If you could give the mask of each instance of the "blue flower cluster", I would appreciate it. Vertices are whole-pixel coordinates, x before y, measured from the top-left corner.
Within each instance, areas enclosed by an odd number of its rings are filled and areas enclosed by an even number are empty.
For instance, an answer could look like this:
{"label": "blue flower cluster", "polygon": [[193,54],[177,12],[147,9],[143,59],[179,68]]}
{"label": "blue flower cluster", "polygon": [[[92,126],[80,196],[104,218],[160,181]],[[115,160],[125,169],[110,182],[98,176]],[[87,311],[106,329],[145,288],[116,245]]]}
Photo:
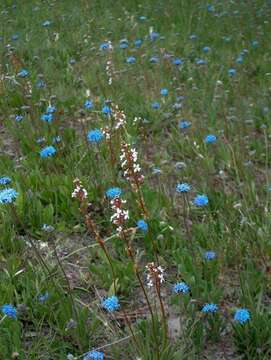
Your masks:
{"label": "blue flower cluster", "polygon": [[119,309],[120,307],[119,300],[117,296],[111,296],[102,301],[102,307],[108,311],[109,312],[113,312]]}
{"label": "blue flower cluster", "polygon": [[248,321],[250,320],[250,314],[249,310],[245,309],[246,308],[242,308],[237,310],[236,311],[234,316],[234,320],[238,322],[243,325],[244,324]]}
{"label": "blue flower cluster", "polygon": [[93,350],[89,352],[84,356],[83,360],[104,360],[104,353],[103,353],[99,351]]}
{"label": "blue flower cluster", "polygon": [[17,311],[15,307],[13,305],[9,304],[4,304],[6,305],[1,306],[1,312],[8,317],[9,317],[15,320],[17,319]]}
{"label": "blue flower cluster", "polygon": [[90,143],[98,143],[102,141],[104,137],[104,135],[102,131],[98,129],[94,129],[94,130],[89,131],[87,135],[87,138]]}
{"label": "blue flower cluster", "polygon": [[148,226],[147,222],[143,219],[139,220],[137,222],[137,228],[143,231],[143,232],[147,232],[148,230]]}
{"label": "blue flower cluster", "polygon": [[190,291],[190,287],[184,282],[178,282],[180,283],[176,283],[173,287],[173,292],[176,294],[181,294],[179,293],[185,294],[189,292]]}
{"label": "blue flower cluster", "polygon": [[208,303],[203,306],[201,311],[204,313],[214,313],[218,311],[218,305],[217,305],[213,303]]}
{"label": "blue flower cluster", "polygon": [[209,199],[208,199],[207,195],[203,194],[202,195],[198,195],[194,198],[193,202],[195,206],[201,207],[205,206],[209,203]]}
{"label": "blue flower cluster", "polygon": [[114,188],[109,188],[106,192],[106,196],[111,199],[113,199],[120,196],[122,192],[122,190],[121,189],[117,187],[112,187]]}
{"label": "blue flower cluster", "polygon": [[0,190],[0,204],[4,204],[13,203],[16,199],[18,195],[17,191],[15,189],[11,188],[7,188]]}
{"label": "blue flower cluster", "polygon": [[191,185],[190,185],[187,183],[178,183],[176,186],[176,192],[181,193],[186,193],[190,191],[191,189]]}
{"label": "blue flower cluster", "polygon": [[49,146],[48,146],[44,148],[40,151],[40,157],[43,158],[51,157],[57,153],[55,152],[57,152],[55,147],[51,145]]}
{"label": "blue flower cluster", "polygon": [[3,176],[1,177],[0,178],[0,185],[6,185],[11,183],[11,178],[7,176]]}

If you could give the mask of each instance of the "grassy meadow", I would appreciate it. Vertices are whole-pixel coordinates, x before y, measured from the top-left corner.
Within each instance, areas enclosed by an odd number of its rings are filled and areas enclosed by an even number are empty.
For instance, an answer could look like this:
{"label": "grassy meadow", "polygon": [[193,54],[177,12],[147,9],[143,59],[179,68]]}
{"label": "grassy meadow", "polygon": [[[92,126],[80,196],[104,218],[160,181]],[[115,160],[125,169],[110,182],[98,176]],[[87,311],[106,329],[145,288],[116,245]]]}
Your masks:
{"label": "grassy meadow", "polygon": [[271,113],[271,30],[271,0],[215,0],[211,2],[203,0],[43,0],[12,1],[2,0],[0,4],[0,330],[0,360],[119,360],[271,360],[271,259],[270,220],[271,176],[270,165]]}

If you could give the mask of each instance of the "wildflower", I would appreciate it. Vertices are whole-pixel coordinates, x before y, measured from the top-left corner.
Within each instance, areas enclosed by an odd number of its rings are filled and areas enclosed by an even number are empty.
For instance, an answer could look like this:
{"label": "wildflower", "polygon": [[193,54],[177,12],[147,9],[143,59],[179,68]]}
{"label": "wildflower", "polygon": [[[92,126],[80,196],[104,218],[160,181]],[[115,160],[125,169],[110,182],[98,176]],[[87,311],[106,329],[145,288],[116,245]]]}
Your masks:
{"label": "wildflower", "polygon": [[236,321],[243,325],[245,323],[250,319],[250,313],[248,309],[242,308],[240,309],[239,309],[235,312],[234,319]]}
{"label": "wildflower", "polygon": [[56,112],[56,107],[54,106],[49,105],[46,110],[47,115],[48,114],[52,114],[52,113]]}
{"label": "wildflower", "polygon": [[104,353],[103,353],[99,351],[93,350],[89,352],[84,356],[83,360],[104,360]]}
{"label": "wildflower", "polygon": [[156,287],[160,287],[161,284],[165,281],[164,276],[164,270],[161,266],[157,266],[152,262],[153,263],[148,263],[146,266],[147,272],[148,270],[147,279],[147,285],[148,287],[152,287],[155,285]]}
{"label": "wildflower", "polygon": [[23,78],[27,77],[29,74],[29,72],[25,69],[23,69],[19,72],[18,72],[17,76]]}
{"label": "wildflower", "polygon": [[163,96],[167,96],[168,94],[168,89],[164,88],[163,87],[160,91],[160,94]]}
{"label": "wildflower", "polygon": [[54,144],[62,142],[61,141],[61,136],[57,135],[59,136],[55,136],[53,139],[53,142]]}
{"label": "wildflower", "polygon": [[217,255],[216,254],[214,251],[206,251],[204,254],[204,258],[209,261],[212,260],[214,260],[215,259]]}
{"label": "wildflower", "polygon": [[38,301],[41,303],[46,302],[44,301],[48,300],[49,296],[49,294],[50,293],[46,292],[43,294],[38,296]]}
{"label": "wildflower", "polygon": [[15,307],[13,305],[9,304],[6,304],[1,307],[1,312],[5,315],[15,320],[17,319],[17,311]]}
{"label": "wildflower", "polygon": [[129,44],[127,39],[123,39],[121,40],[120,41],[120,46],[118,46],[122,49],[125,49],[129,47]]}
{"label": "wildflower", "polygon": [[139,19],[141,21],[145,21],[147,19],[146,16],[140,16]]}
{"label": "wildflower", "polygon": [[206,65],[208,63],[207,60],[201,59],[197,59],[196,61],[196,65]]}
{"label": "wildflower", "polygon": [[210,4],[211,5],[207,5],[207,11],[210,12],[214,12],[215,10],[215,9],[214,5]]}
{"label": "wildflower", "polygon": [[195,206],[201,207],[207,205],[209,201],[207,196],[203,194],[202,195],[198,195],[194,198],[193,202]]}
{"label": "wildflower", "polygon": [[89,131],[87,135],[87,138],[90,143],[98,143],[103,140],[104,136],[103,132],[102,131],[98,129],[94,129],[94,130]]}
{"label": "wildflower", "polygon": [[160,109],[160,103],[158,102],[153,102],[151,105],[153,109],[158,110],[156,109]]}
{"label": "wildflower", "polygon": [[206,144],[213,143],[217,141],[217,139],[216,135],[210,134],[206,136],[204,140],[204,141]]}
{"label": "wildflower", "polygon": [[102,113],[106,115],[110,115],[112,111],[110,107],[108,105],[104,105],[106,106],[103,106],[102,111]]}
{"label": "wildflower", "polygon": [[148,230],[148,225],[146,221],[142,219],[137,221],[137,225],[138,229],[142,230],[143,232],[147,232]]}
{"label": "wildflower", "polygon": [[72,57],[69,61],[70,66],[71,65],[74,65],[76,62],[77,61],[73,58]]}
{"label": "wildflower", "polygon": [[4,204],[11,203],[15,201],[18,195],[18,194],[15,189],[11,188],[6,188],[2,190],[0,190],[0,204]]}
{"label": "wildflower", "polygon": [[52,123],[53,119],[53,114],[49,113],[46,113],[41,115],[41,120],[48,123]]}
{"label": "wildflower", "polygon": [[14,41],[18,40],[19,36],[18,34],[13,34],[15,35],[12,35],[11,39]]}
{"label": "wildflower", "polygon": [[82,185],[81,181],[77,178],[72,182],[75,184],[75,188],[72,194],[72,198],[76,198],[82,201],[82,200],[87,198],[88,194],[86,190]]}
{"label": "wildflower", "polygon": [[201,311],[204,313],[213,313],[217,312],[218,308],[218,305],[217,305],[213,303],[208,303],[204,305]]}
{"label": "wildflower", "polygon": [[191,185],[190,185],[187,183],[178,183],[176,186],[176,192],[181,193],[186,193],[190,191],[191,189]]}
{"label": "wildflower", "polygon": [[178,282],[180,283],[176,283],[173,287],[173,292],[176,294],[182,293],[185,294],[189,292],[190,288],[185,282]]}
{"label": "wildflower", "polygon": [[204,46],[202,50],[204,53],[209,53],[211,49],[210,47],[206,46]]}
{"label": "wildflower", "polygon": [[93,102],[90,100],[86,100],[84,104],[84,108],[89,110],[92,109],[93,109]]}
{"label": "wildflower", "polygon": [[135,63],[136,62],[136,58],[133,56],[131,56],[126,59],[126,63],[131,64]]}
{"label": "wildflower", "polygon": [[149,37],[150,35],[150,40],[153,41],[157,40],[159,38],[160,34],[156,32],[152,31],[151,33],[150,31]]}
{"label": "wildflower", "polygon": [[0,185],[6,185],[11,183],[11,178],[6,176],[2,176],[1,178],[0,176]]}
{"label": "wildflower", "polygon": [[111,199],[116,198],[114,197],[119,197],[121,195],[122,191],[121,189],[117,187],[112,187],[114,188],[109,188],[106,192],[106,196]]}
{"label": "wildflower", "polygon": [[237,72],[236,69],[232,68],[231,67],[228,71],[228,75],[231,77],[235,76]]}
{"label": "wildflower", "polygon": [[47,20],[43,22],[42,26],[45,27],[47,27],[52,23],[48,20]]}
{"label": "wildflower", "polygon": [[120,110],[119,109],[117,105],[112,104],[112,114],[115,121],[114,129],[118,129],[122,127],[126,124],[126,116],[124,112]]}
{"label": "wildflower", "polygon": [[241,55],[237,57],[236,62],[238,64],[242,64],[244,60],[243,55],[242,57]]}
{"label": "wildflower", "polygon": [[39,138],[35,141],[39,144],[45,141],[45,138],[43,137],[41,137]]}
{"label": "wildflower", "polygon": [[100,45],[100,50],[106,50],[110,48],[110,44],[107,42],[105,42]]}
{"label": "wildflower", "polygon": [[16,114],[15,119],[17,122],[21,122],[22,121],[24,117],[21,115],[17,115]]}
{"label": "wildflower", "polygon": [[39,79],[36,84],[36,87],[39,89],[46,87],[46,83],[43,81],[45,80]]}
{"label": "wildflower", "polygon": [[50,232],[54,231],[55,230],[53,226],[47,224],[43,224],[42,229],[44,231],[49,233]]}
{"label": "wildflower", "polygon": [[117,296],[111,296],[102,301],[102,307],[108,311],[109,312],[113,312],[119,309],[120,308],[119,299],[118,300]]}
{"label": "wildflower", "polygon": [[141,47],[143,41],[140,39],[136,39],[134,42],[135,47],[137,48]]}
{"label": "wildflower", "polygon": [[184,62],[183,59],[179,58],[176,58],[172,60],[172,64],[175,65],[179,66],[177,65],[183,65]]}
{"label": "wildflower", "polygon": [[114,214],[111,216],[110,221],[117,226],[117,232],[120,233],[123,231],[123,227],[125,223],[129,218],[129,211],[124,209],[122,205],[126,203],[126,200],[124,200],[119,197],[116,197],[111,200],[111,206],[113,211],[114,209]]}
{"label": "wildflower", "polygon": [[159,58],[156,56],[152,56],[149,61],[151,62],[149,63],[158,63],[159,62]]}
{"label": "wildflower", "polygon": [[141,168],[137,161],[138,154],[135,148],[131,148],[129,144],[125,143],[122,143],[121,148],[121,153],[120,158],[121,162],[121,166],[124,172],[124,175],[130,183],[133,188],[137,191],[139,186],[144,180],[144,176],[141,172]]}
{"label": "wildflower", "polygon": [[182,129],[186,129],[190,127],[191,126],[191,122],[190,122],[186,120],[181,120],[179,123],[179,128]]}
{"label": "wildflower", "polygon": [[40,156],[41,158],[45,158],[50,157],[56,154],[56,150],[55,147],[50,145],[51,146],[48,146],[44,148],[40,151]]}

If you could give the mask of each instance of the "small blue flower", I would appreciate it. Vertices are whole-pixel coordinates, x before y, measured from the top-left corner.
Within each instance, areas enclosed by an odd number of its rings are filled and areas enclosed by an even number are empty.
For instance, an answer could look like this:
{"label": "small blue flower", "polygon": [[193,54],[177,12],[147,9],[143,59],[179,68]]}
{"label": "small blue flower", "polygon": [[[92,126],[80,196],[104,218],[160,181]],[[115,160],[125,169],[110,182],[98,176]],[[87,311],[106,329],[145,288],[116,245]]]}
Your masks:
{"label": "small blue flower", "polygon": [[4,204],[11,203],[15,201],[18,195],[17,191],[15,189],[11,188],[6,188],[2,190],[0,190],[0,204]]}
{"label": "small blue flower", "polygon": [[137,48],[141,47],[141,46],[143,42],[141,39],[136,39],[134,42],[135,47]]}
{"label": "small blue flower", "polygon": [[55,112],[56,112],[56,107],[54,106],[49,105],[46,110],[46,113],[51,114]]}
{"label": "small blue flower", "polygon": [[104,135],[101,130],[97,129],[95,129],[90,131],[89,131],[87,135],[87,138],[90,143],[98,143],[103,140],[104,136]]}
{"label": "small blue flower", "polygon": [[168,94],[168,89],[164,88],[163,87],[160,91],[160,94],[163,96],[167,96]]}
{"label": "small blue flower", "polygon": [[127,39],[123,39],[121,40],[120,41],[120,45],[118,46],[122,49],[125,49],[129,47],[129,44]]}
{"label": "small blue flower", "polygon": [[93,102],[90,100],[86,100],[84,104],[84,108],[89,110],[92,109],[93,109]]}
{"label": "small blue flower", "polygon": [[136,62],[136,58],[133,56],[131,56],[126,59],[126,63],[131,64],[135,63]]}
{"label": "small blue flower", "polygon": [[41,120],[48,123],[52,123],[52,122],[54,118],[53,114],[50,113],[46,113],[41,115]]}
{"label": "small blue flower", "polygon": [[179,128],[182,129],[186,129],[190,127],[191,126],[191,122],[190,122],[186,120],[181,120],[179,123]]}
{"label": "small blue flower", "polygon": [[243,49],[240,54],[242,55],[240,56],[244,56],[248,54],[249,53],[248,49]]}
{"label": "small blue flower", "polygon": [[218,305],[217,305],[213,303],[207,303],[209,304],[205,304],[202,309],[201,311],[204,313],[213,313],[217,312],[218,308]]}
{"label": "small blue flower", "polygon": [[1,312],[5,315],[15,320],[17,319],[17,311],[15,307],[13,305],[9,304],[4,304],[6,305],[1,306]]}
{"label": "small blue flower", "polygon": [[51,146],[48,146],[44,148],[40,151],[40,156],[41,158],[45,158],[50,157],[56,154],[56,150],[55,147],[50,145]]}
{"label": "small blue flower", "polygon": [[181,193],[186,193],[190,191],[191,189],[191,185],[190,185],[187,183],[178,183],[176,187],[176,192]]}
{"label": "small blue flower", "polygon": [[198,38],[199,37],[195,34],[191,34],[189,38],[191,39],[189,40],[197,40]]}
{"label": "small blue flower", "polygon": [[153,102],[151,105],[152,108],[156,110],[159,109],[160,109],[160,103],[158,102]]}
{"label": "small blue flower", "polygon": [[208,63],[207,60],[201,59],[197,59],[196,61],[196,65],[206,65]]}
{"label": "small blue flower", "polygon": [[151,32],[149,36],[150,36],[150,40],[153,41],[157,40],[159,38],[160,34],[156,32]]}
{"label": "small blue flower", "polygon": [[146,232],[148,231],[148,227],[149,227],[146,221],[142,219],[137,221],[137,225],[138,229],[143,230],[141,231]]}
{"label": "small blue flower", "polygon": [[207,144],[214,143],[218,140],[217,139],[216,135],[210,134],[206,136],[204,140],[204,142]]}
{"label": "small blue flower", "polygon": [[215,259],[217,255],[216,254],[214,251],[206,251],[204,254],[204,258],[209,261],[212,260],[214,260]]}
{"label": "small blue flower", "polygon": [[228,75],[231,77],[235,76],[237,72],[236,69],[232,68],[231,67],[228,71]]}
{"label": "small blue flower", "polygon": [[243,56],[240,55],[240,57],[239,55],[235,61],[237,64],[242,64],[244,60]]}
{"label": "small blue flower", "polygon": [[145,16],[140,16],[139,19],[140,21],[144,21],[148,18]]}
{"label": "small blue flower", "polygon": [[155,64],[159,62],[159,58],[156,56],[152,56],[149,61],[151,61],[149,62]]}
{"label": "small blue flower", "polygon": [[6,185],[11,183],[11,178],[7,176],[3,176],[1,177],[0,178],[0,185]]}
{"label": "small blue flower", "polygon": [[23,69],[19,72],[18,72],[17,76],[23,78],[27,77],[29,74],[28,70],[24,69]]}
{"label": "small blue flower", "polygon": [[110,48],[110,46],[108,42],[105,42],[100,45],[100,50],[106,50]]}
{"label": "small blue flower", "polygon": [[46,83],[43,81],[45,80],[39,79],[36,84],[36,87],[39,89],[45,88],[46,87]]}
{"label": "small blue flower", "polygon": [[120,196],[122,192],[122,190],[121,189],[117,187],[112,187],[114,188],[109,188],[106,192],[106,196],[111,199],[113,199]]}
{"label": "small blue flower", "polygon": [[119,299],[115,296],[111,296],[102,301],[102,307],[108,311],[109,312],[113,312],[119,309],[120,308]]}
{"label": "small blue flower", "polygon": [[94,350],[93,350],[89,352],[84,356],[83,360],[104,360],[104,353]]}
{"label": "small blue flower", "polygon": [[193,201],[194,205],[198,206],[199,207],[206,206],[209,202],[208,197],[206,195],[202,194],[203,195],[197,195],[194,199]]}
{"label": "small blue flower", "polygon": [[102,113],[106,115],[110,115],[112,111],[110,107],[108,105],[104,105],[106,106],[103,106],[102,111]]}
{"label": "small blue flower", "polygon": [[176,283],[173,287],[173,291],[175,294],[179,294],[181,293],[185,294],[189,292],[190,288],[185,282],[178,282],[180,283]]}
{"label": "small blue flower", "polygon": [[45,293],[38,296],[38,301],[41,303],[43,303],[49,299],[49,294],[50,293],[46,292]]}
{"label": "small blue flower", "polygon": [[214,5],[210,4],[208,5],[207,6],[207,11],[211,13],[215,11],[215,9]]}
{"label": "small blue flower", "polygon": [[234,315],[234,320],[238,322],[243,325],[245,323],[250,319],[250,313],[248,309],[243,308],[236,310],[236,311]]}
{"label": "small blue flower", "polygon": [[76,60],[73,58],[72,57],[69,61],[69,64],[72,65],[76,64]]}
{"label": "small blue flower", "polygon": [[211,49],[210,47],[206,46],[205,45],[202,49],[203,52],[205,53],[209,53]]}
{"label": "small blue flower", "polygon": [[184,60],[180,58],[176,58],[172,60],[172,64],[175,65],[179,66],[177,65],[183,65],[184,61]]}
{"label": "small blue flower", "polygon": [[45,20],[47,21],[44,21],[42,25],[43,27],[47,27],[50,26],[51,22],[49,20]]}
{"label": "small blue flower", "polygon": [[22,121],[24,117],[21,115],[16,115],[15,118],[16,122],[21,122]]}

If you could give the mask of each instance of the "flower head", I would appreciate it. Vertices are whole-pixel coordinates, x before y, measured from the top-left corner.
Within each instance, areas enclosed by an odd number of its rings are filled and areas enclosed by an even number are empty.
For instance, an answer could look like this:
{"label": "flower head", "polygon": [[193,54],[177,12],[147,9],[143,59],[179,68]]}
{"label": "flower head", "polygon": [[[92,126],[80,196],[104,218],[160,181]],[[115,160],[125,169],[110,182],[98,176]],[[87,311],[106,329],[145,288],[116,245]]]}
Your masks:
{"label": "flower head", "polygon": [[236,69],[232,68],[231,67],[228,71],[228,75],[231,77],[235,76],[237,72]]}
{"label": "flower head", "polygon": [[156,110],[160,108],[160,103],[158,102],[154,102],[151,104],[152,108]]}
{"label": "flower head", "polygon": [[165,281],[164,274],[165,270],[160,266],[155,265],[152,261],[151,263],[149,263],[145,266],[147,270],[148,274],[147,275],[147,285],[148,287],[152,287],[155,285],[156,287],[160,287],[163,282]]}
{"label": "flower head", "polygon": [[126,59],[126,63],[131,64],[135,63],[136,62],[136,58],[133,56],[131,56]]}
{"label": "flower head", "polygon": [[23,69],[19,72],[18,72],[17,76],[23,78],[27,77],[29,74],[28,70],[24,69]]}
{"label": "flower head", "polygon": [[15,189],[11,188],[6,188],[2,190],[0,190],[0,204],[4,204],[11,203],[17,198],[18,194]]}
{"label": "flower head", "polygon": [[143,41],[140,39],[136,39],[134,42],[135,47],[139,48],[142,44]]}
{"label": "flower head", "polygon": [[109,188],[106,192],[106,196],[111,199],[118,197],[121,195],[122,191],[121,189],[117,187],[112,187],[114,188]]}
{"label": "flower head", "polygon": [[106,106],[103,106],[102,111],[102,113],[106,115],[110,115],[112,111],[110,107],[108,105],[104,105]]}
{"label": "flower head", "polygon": [[15,119],[17,122],[21,122],[22,121],[24,117],[21,115],[17,115],[16,114]]}
{"label": "flower head", "polygon": [[105,42],[100,45],[100,50],[106,50],[110,48],[110,43],[109,42]]}
{"label": "flower head", "polygon": [[173,292],[176,294],[182,293],[184,294],[189,292],[190,288],[185,282],[178,282],[180,283],[176,283],[173,287]]}
{"label": "flower head", "polygon": [[48,114],[52,114],[52,113],[56,112],[56,107],[54,106],[49,105],[46,110],[47,115]]}
{"label": "flower head", "polygon": [[141,219],[142,220],[138,220],[137,223],[137,228],[143,231],[143,232],[147,232],[148,230],[148,224],[145,220]]}
{"label": "flower head", "polygon": [[177,65],[183,65],[184,61],[184,60],[180,58],[176,58],[172,60],[172,64],[175,65],[179,66]]}
{"label": "flower head", "polygon": [[186,193],[190,191],[191,189],[191,185],[190,185],[187,183],[178,183],[176,187],[176,192],[181,193]]}
{"label": "flower head", "polygon": [[213,313],[217,312],[218,308],[218,305],[217,305],[213,303],[208,303],[203,306],[201,311],[204,313]]}
{"label": "flower head", "polygon": [[38,296],[38,301],[41,303],[45,302],[47,299],[48,301],[49,295],[48,291],[47,293],[46,291],[45,293]]}
{"label": "flower head", "polygon": [[119,300],[117,296],[111,296],[102,301],[102,307],[108,311],[109,312],[113,312],[119,309],[120,307]]}
{"label": "flower head", "polygon": [[47,20],[43,22],[42,26],[45,27],[47,27],[52,23],[48,20]]}
{"label": "flower head", "polygon": [[15,320],[17,319],[17,311],[15,307],[13,305],[9,304],[6,304],[1,307],[1,312],[5,315]]}
{"label": "flower head", "polygon": [[149,36],[150,36],[150,40],[153,41],[157,40],[159,38],[160,34],[156,32],[152,31]]}
{"label": "flower head", "polygon": [[211,48],[207,46],[204,46],[202,50],[205,54],[206,53],[210,52]]}
{"label": "flower head", "polygon": [[11,183],[11,178],[7,176],[3,176],[1,177],[0,178],[0,185],[6,185]]}
{"label": "flower head", "polygon": [[45,158],[50,157],[56,154],[56,150],[55,147],[50,145],[51,146],[48,146],[44,148],[40,151],[40,156],[41,158]]}
{"label": "flower head", "polygon": [[215,259],[217,255],[216,254],[214,251],[206,251],[204,254],[204,258],[209,261],[212,260],[214,260]]}
{"label": "flower head", "polygon": [[218,140],[217,139],[216,135],[210,134],[206,136],[204,140],[204,142],[207,144],[214,143]]}
{"label": "flower head", "polygon": [[194,198],[193,202],[195,206],[201,207],[207,205],[209,201],[207,195],[203,194],[202,195],[198,195]]}
{"label": "flower head", "polygon": [[45,122],[50,123],[53,121],[53,114],[51,113],[46,113],[41,115],[41,120]]}
{"label": "flower head", "polygon": [[160,91],[160,94],[163,96],[167,96],[168,94],[168,89],[164,88],[163,87]]}
{"label": "flower head", "polygon": [[89,352],[84,356],[83,360],[104,360],[104,353],[103,353],[99,351],[93,350]]}
{"label": "flower head", "polygon": [[182,129],[186,129],[190,127],[191,126],[191,122],[190,122],[186,120],[181,120],[179,123],[179,128]]}
{"label": "flower head", "polygon": [[234,316],[234,320],[238,322],[243,325],[245,323],[250,319],[250,313],[248,309],[242,308],[240,309],[239,309],[235,312]]}
{"label": "flower head", "polygon": [[85,109],[89,109],[88,110],[93,108],[93,102],[90,100],[86,100],[84,104]]}
{"label": "flower head", "polygon": [[104,136],[103,132],[102,131],[98,129],[94,129],[94,130],[89,131],[87,135],[87,138],[90,143],[98,143],[103,140]]}

